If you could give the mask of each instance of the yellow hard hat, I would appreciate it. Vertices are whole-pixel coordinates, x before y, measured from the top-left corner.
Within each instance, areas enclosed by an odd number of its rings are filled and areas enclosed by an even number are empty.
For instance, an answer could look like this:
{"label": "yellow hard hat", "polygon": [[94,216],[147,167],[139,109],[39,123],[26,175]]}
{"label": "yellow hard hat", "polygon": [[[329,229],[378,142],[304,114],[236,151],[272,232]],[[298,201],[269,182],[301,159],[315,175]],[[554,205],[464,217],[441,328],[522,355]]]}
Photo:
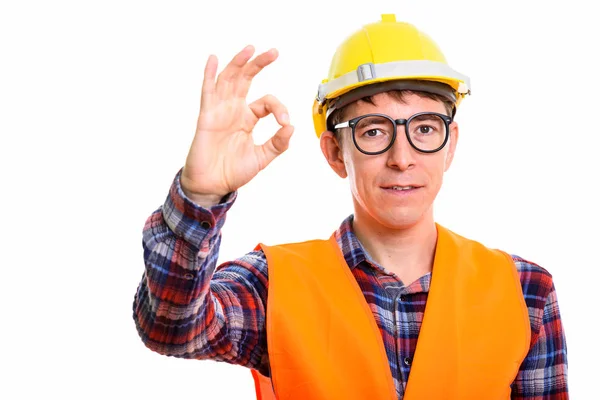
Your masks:
{"label": "yellow hard hat", "polygon": [[455,111],[464,96],[470,93],[470,81],[468,77],[457,72],[450,68],[444,56],[434,41],[424,33],[416,29],[413,25],[403,22],[397,22],[394,14],[383,14],[381,21],[366,25],[348,37],[337,49],[333,57],[327,78],[319,86],[317,95],[313,105],[313,119],[317,138],[328,129],[327,120],[333,111],[361,98],[385,91],[407,89],[430,92],[444,96],[453,102]]}

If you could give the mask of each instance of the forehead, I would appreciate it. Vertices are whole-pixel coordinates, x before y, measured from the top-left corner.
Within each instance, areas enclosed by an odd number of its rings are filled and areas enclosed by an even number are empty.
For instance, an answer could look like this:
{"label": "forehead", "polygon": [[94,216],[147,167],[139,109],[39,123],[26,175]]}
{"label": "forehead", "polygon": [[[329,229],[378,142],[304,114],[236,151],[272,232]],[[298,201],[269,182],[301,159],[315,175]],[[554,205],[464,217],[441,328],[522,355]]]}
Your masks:
{"label": "forehead", "polygon": [[359,100],[347,106],[345,116],[349,119],[362,115],[370,113],[380,113],[387,114],[394,118],[407,118],[416,113],[427,111],[436,112],[446,114],[445,106],[442,102],[410,93],[403,93],[402,97],[397,96],[387,93],[380,93],[371,97],[372,103],[364,100]]}

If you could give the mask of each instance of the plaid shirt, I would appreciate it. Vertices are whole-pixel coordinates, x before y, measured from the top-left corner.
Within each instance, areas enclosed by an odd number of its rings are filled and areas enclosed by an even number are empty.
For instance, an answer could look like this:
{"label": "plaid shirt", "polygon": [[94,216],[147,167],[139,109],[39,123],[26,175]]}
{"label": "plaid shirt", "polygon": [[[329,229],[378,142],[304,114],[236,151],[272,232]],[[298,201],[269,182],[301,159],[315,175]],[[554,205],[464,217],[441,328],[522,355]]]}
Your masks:
{"label": "plaid shirt", "polygon": [[[216,265],[221,237],[220,233],[227,211],[235,201],[236,192],[226,196],[219,205],[208,209],[197,206],[187,199],[181,190],[178,172],[164,205],[150,216],[144,228],[143,243],[146,269],[134,299],[133,315],[139,335],[147,347],[161,354],[178,357],[221,361],[257,369],[265,375],[269,375],[265,325],[268,284],[266,257],[262,251],[251,252],[236,260]],[[369,257],[352,231],[352,214],[341,225],[334,234],[344,256],[370,307],[383,339],[398,398],[402,399],[409,376],[430,286],[431,273],[405,287],[397,276],[387,271]],[[512,399],[568,399],[566,344],[555,291],[551,275],[542,267],[516,256],[512,256],[519,274],[531,324],[531,347],[512,386]]]}

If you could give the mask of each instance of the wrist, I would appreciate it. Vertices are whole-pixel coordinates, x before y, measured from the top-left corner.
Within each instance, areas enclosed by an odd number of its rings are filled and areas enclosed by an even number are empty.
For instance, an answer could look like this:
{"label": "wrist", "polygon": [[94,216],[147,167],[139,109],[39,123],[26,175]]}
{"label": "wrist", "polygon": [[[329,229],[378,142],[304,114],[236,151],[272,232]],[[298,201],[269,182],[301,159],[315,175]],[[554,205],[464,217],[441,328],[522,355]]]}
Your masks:
{"label": "wrist", "polygon": [[220,203],[223,196],[214,194],[201,194],[193,193],[188,191],[182,187],[182,190],[187,198],[194,203],[204,208],[210,208],[215,206]]}
{"label": "wrist", "polygon": [[180,183],[181,189],[186,198],[197,205],[206,208],[210,208],[220,203],[222,199],[225,195],[214,193],[200,193],[190,190],[186,176],[182,173],[180,179]]}

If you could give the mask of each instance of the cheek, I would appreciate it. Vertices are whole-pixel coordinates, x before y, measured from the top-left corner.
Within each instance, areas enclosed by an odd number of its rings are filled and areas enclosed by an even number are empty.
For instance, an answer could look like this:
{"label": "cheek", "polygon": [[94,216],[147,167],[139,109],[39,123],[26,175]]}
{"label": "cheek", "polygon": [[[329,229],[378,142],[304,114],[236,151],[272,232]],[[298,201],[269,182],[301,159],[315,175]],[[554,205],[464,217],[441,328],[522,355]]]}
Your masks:
{"label": "cheek", "polygon": [[373,160],[366,160],[360,157],[353,158],[349,157],[344,160],[351,160],[349,161],[345,161],[347,171],[352,192],[356,198],[363,199],[369,195],[370,191],[369,187],[373,185],[375,181],[376,175],[374,171],[376,170],[375,166],[371,165]]}
{"label": "cheek", "polygon": [[428,173],[428,177],[430,181],[430,184],[437,194],[442,184],[444,173],[446,169],[446,156],[440,154],[441,157],[428,165],[427,168]]}

